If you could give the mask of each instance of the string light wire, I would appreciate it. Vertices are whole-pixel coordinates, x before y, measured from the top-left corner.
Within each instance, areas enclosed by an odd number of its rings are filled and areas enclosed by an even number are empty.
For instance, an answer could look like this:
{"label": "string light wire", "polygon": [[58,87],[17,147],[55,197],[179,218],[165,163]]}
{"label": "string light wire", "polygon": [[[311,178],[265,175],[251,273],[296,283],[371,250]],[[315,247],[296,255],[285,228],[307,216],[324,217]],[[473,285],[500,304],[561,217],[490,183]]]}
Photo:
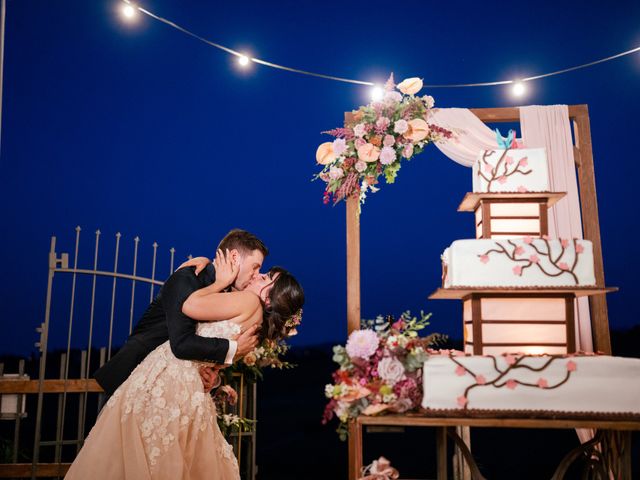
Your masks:
{"label": "string light wire", "polygon": [[[606,62],[635,53],[640,51],[640,46],[632,49],[587,63],[547,73],[516,80],[507,80],[488,82],[449,84],[425,84],[424,87],[431,88],[454,88],[477,87],[508,85],[520,82],[526,82],[558,75],[586,68]],[[179,25],[174,22],[160,16],[128,0],[122,0],[122,1],[150,17],[171,27],[208,45],[240,58],[247,57],[242,53],[225,46],[202,37]],[[250,56],[249,61],[265,66],[294,73],[347,83],[370,86],[376,86],[377,84],[373,82],[347,78],[303,70],[278,64]]]}

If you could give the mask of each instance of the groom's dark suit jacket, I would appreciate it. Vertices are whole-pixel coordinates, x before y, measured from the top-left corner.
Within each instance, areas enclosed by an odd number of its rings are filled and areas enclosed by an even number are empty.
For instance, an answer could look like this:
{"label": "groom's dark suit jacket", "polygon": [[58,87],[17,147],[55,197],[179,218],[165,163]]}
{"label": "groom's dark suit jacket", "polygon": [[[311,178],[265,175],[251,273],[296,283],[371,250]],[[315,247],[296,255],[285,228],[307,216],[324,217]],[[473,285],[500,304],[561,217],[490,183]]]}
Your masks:
{"label": "groom's dark suit jacket", "polygon": [[94,377],[107,394],[111,395],[124,382],[139,363],[158,346],[169,339],[172,352],[177,358],[223,364],[229,347],[229,341],[225,339],[199,337],[196,333],[197,322],[182,313],[182,305],[191,293],[212,284],[215,280],[215,269],[210,263],[196,278],[193,267],[179,269],[169,277],[143,315],[125,344],[105,365],[95,372]]}

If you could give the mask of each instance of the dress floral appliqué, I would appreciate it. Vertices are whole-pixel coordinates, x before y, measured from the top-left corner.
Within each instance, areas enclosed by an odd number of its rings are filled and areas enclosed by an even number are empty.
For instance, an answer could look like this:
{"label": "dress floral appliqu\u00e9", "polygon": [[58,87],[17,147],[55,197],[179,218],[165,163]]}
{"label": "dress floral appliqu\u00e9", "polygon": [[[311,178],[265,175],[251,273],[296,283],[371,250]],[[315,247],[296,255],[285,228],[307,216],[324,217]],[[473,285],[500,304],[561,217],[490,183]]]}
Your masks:
{"label": "dress floral appliqu\u00e9", "polygon": [[[238,465],[231,446],[226,442],[217,425],[215,406],[210,395],[204,392],[198,369],[199,362],[177,359],[172,352],[168,341],[158,347],[139,364],[127,380],[114,393],[100,415],[85,444],[65,478],[89,478],[96,480],[104,478],[167,479],[239,479]],[[198,323],[197,334],[206,337],[230,338],[239,331],[238,324],[228,321]]]}

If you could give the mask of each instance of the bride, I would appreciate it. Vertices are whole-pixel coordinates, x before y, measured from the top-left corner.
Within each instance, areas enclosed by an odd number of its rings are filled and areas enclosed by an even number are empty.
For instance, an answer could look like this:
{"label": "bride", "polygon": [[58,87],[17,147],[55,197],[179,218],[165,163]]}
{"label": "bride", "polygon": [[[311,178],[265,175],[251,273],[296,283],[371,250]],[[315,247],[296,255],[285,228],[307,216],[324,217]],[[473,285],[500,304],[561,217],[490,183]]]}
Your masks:
{"label": "bride", "polygon": [[[224,439],[217,424],[216,409],[210,395],[204,391],[198,370],[202,363],[178,359],[172,354],[168,340],[147,356],[110,398],[65,477],[69,480],[130,479],[134,480],[159,479],[208,479],[223,480],[240,478],[238,465],[231,446]],[[216,283],[192,293],[183,304],[183,312],[194,320],[199,320],[197,335],[209,337],[230,338],[255,325],[260,325],[260,337],[274,340],[286,337],[289,319],[298,314],[304,302],[303,290],[294,277],[284,269],[277,267],[255,277],[244,291],[216,293],[233,282],[239,268],[218,251],[214,264],[216,271]]]}

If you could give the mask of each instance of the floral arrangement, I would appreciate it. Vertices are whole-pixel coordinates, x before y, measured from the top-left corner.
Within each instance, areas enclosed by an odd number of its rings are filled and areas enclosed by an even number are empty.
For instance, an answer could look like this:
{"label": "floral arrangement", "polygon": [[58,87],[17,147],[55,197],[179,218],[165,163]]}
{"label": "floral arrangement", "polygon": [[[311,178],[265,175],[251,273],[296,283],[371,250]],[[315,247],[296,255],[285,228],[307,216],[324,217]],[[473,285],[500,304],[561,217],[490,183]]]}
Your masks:
{"label": "floral arrangement", "polygon": [[414,317],[407,310],[396,320],[391,316],[379,316],[374,320],[363,320],[361,330],[352,331],[345,346],[335,346],[333,360],[341,366],[333,375],[334,383],[325,386],[325,395],[329,400],[323,416],[323,423],[327,423],[335,416],[341,422],[337,430],[342,440],[346,439],[348,421],[360,415],[374,415],[384,411],[402,413],[417,407],[422,397],[422,367],[429,354],[429,347],[442,341],[444,337],[436,333],[422,338],[418,332],[424,329],[429,323],[430,314],[421,313],[420,318]]}
{"label": "floral arrangement", "polygon": [[325,181],[324,203],[329,203],[332,197],[334,205],[344,199],[353,195],[359,195],[360,205],[364,203],[368,191],[376,193],[379,176],[383,174],[387,183],[393,183],[400,168],[402,158],[409,160],[421,152],[427,144],[453,135],[451,131],[428,123],[429,110],[434,107],[434,98],[428,95],[414,96],[422,89],[423,83],[420,78],[409,78],[395,86],[392,74],[386,83],[384,97],[379,101],[375,101],[352,112],[343,127],[323,132],[335,137],[335,141],[322,143],[317,149],[316,160],[324,169],[313,178]]}

